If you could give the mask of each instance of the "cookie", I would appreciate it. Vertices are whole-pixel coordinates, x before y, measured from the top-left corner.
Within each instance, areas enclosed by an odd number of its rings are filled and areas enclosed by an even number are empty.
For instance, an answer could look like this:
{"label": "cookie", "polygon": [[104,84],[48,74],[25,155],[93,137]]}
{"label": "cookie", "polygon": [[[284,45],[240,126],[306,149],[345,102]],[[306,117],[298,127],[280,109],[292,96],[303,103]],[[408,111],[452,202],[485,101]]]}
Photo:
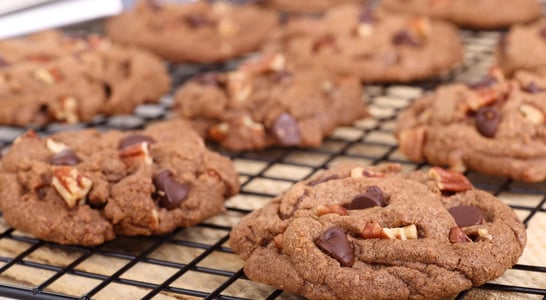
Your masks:
{"label": "cookie", "polygon": [[460,26],[475,29],[494,29],[507,27],[513,24],[528,22],[536,19],[542,15],[543,8],[541,2],[537,0],[460,0],[456,1],[442,0],[383,0],[381,3],[383,7],[394,12],[423,15],[446,20],[454,23]]}
{"label": "cookie", "polygon": [[217,142],[225,148],[236,151],[261,149],[272,146],[317,147],[321,145],[323,138],[328,135],[339,125],[347,125],[368,115],[363,99],[363,90],[358,80],[354,78],[332,76],[326,72],[312,69],[295,71],[288,66],[282,54],[260,56],[242,64],[237,70],[227,73],[210,73],[197,76],[182,86],[176,93],[174,109],[181,117],[191,120],[200,133],[208,139]]}
{"label": "cookie", "polygon": [[510,76],[519,70],[524,70],[541,73],[546,76],[546,59],[543,54],[546,50],[546,19],[542,19],[529,25],[515,25],[502,37],[496,52],[497,62],[504,72]]}
{"label": "cookie", "polygon": [[357,5],[343,5],[331,9],[322,18],[292,18],[271,40],[265,47],[265,51],[282,52],[299,67],[305,68],[311,65],[320,65],[328,70],[339,74],[355,76],[366,82],[405,82],[429,78],[449,70],[462,59],[462,46],[457,29],[451,25],[440,21],[431,21],[426,18],[400,16],[370,9],[369,7]]}
{"label": "cookie", "polygon": [[106,31],[109,37],[116,42],[140,47],[148,50],[170,61],[179,63],[184,62],[213,63],[233,58],[257,49],[265,39],[270,31],[276,27],[278,22],[278,17],[276,13],[250,4],[244,5],[236,5],[225,2],[215,2],[199,1],[182,4],[159,4],[157,0],[140,1],[134,10],[115,17],[108,21],[106,25]]}
{"label": "cookie", "polygon": [[460,83],[441,86],[431,94],[417,100],[405,111],[400,114],[395,131],[399,141],[399,148],[410,159],[417,162],[427,161],[432,164],[447,166],[463,171],[468,168],[486,174],[509,177],[516,180],[532,182],[543,181],[546,177],[546,131],[544,113],[546,109],[546,93],[542,92],[546,87],[544,79],[528,73],[520,73],[517,80],[504,80],[500,69],[493,69],[491,73],[479,82],[468,84]]}
{"label": "cookie", "polygon": [[77,123],[90,121],[97,115],[130,114],[138,104],[148,102],[157,102],[161,96],[170,89],[170,79],[161,60],[155,56],[141,50],[118,46],[99,36],[71,37],[56,31],[50,31],[33,36],[0,42],[0,58],[2,62],[0,69],[0,124],[21,126],[42,125],[53,122]]}
{"label": "cookie", "polygon": [[184,121],[171,121],[153,125],[142,131],[121,132],[116,130],[101,132],[92,129],[59,133],[46,138],[41,138],[31,131],[17,139],[1,161],[0,176],[0,207],[6,222],[14,228],[30,233],[39,238],[63,244],[96,245],[112,239],[116,236],[153,235],[169,233],[176,228],[191,226],[224,210],[224,199],[238,192],[239,187],[237,174],[230,160],[206,149],[200,136]]}
{"label": "cookie", "polygon": [[475,189],[463,175],[434,167],[427,172],[417,171],[407,174],[400,174],[401,165],[387,165],[379,167],[363,167],[355,165],[345,165],[318,174],[312,178],[296,184],[264,207],[248,215],[233,230],[230,236],[230,246],[245,260],[244,271],[247,277],[313,299],[439,299],[482,284],[503,274],[506,269],[514,265],[522,253],[526,240],[525,228],[511,209],[489,193]]}
{"label": "cookie", "polygon": [[341,4],[348,3],[367,2],[362,0],[312,0],[302,1],[280,0],[264,0],[260,2],[267,6],[284,12],[295,13],[320,13],[326,11],[331,8]]}

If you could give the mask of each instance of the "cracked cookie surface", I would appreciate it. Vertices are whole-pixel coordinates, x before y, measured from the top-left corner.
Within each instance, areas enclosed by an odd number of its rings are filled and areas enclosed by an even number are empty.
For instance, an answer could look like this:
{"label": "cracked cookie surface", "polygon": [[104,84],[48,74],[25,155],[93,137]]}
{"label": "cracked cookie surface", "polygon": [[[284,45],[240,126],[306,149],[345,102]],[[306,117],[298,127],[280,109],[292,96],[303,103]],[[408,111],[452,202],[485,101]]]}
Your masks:
{"label": "cracked cookie surface", "polygon": [[324,136],[329,135],[338,125],[347,125],[368,115],[363,99],[363,89],[357,78],[336,76],[315,69],[301,70],[293,70],[282,54],[261,56],[243,63],[237,70],[227,73],[209,73],[198,76],[184,84],[176,93],[174,110],[183,118],[190,119],[201,134],[227,148],[236,151],[258,149],[273,146],[317,147],[321,145]]}
{"label": "cracked cookie surface", "polygon": [[515,80],[505,80],[499,69],[493,69],[491,73],[479,82],[471,84],[452,84],[440,87],[432,93],[417,100],[399,116],[395,131],[398,138],[400,150],[410,159],[417,162],[427,161],[432,164],[450,167],[462,171],[468,168],[485,174],[509,177],[517,180],[533,182],[546,180],[546,127],[544,114],[546,110],[546,80],[542,77],[526,72],[520,72],[515,75]]}
{"label": "cracked cookie surface", "polygon": [[534,0],[459,0],[455,1],[449,0],[383,0],[381,3],[383,7],[394,12],[416,14],[423,15],[446,20],[454,23],[460,26],[478,29],[492,29],[506,27],[518,23],[522,23],[531,21],[542,15],[543,8],[540,1]]}
{"label": "cracked cookie surface", "polygon": [[292,18],[276,32],[264,47],[264,51],[283,52],[287,59],[303,69],[311,65],[319,65],[331,72],[355,76],[366,82],[385,82],[392,81],[406,82],[433,77],[449,70],[462,59],[462,46],[457,29],[450,24],[421,17],[411,17],[387,13],[383,10],[374,10],[369,7],[355,4],[346,4],[331,9],[321,17],[310,17]]}
{"label": "cracked cookie surface", "polygon": [[106,25],[106,32],[111,39],[119,43],[137,46],[148,50],[172,62],[188,62],[211,63],[233,58],[257,49],[265,39],[271,30],[277,26],[278,18],[277,13],[250,4],[244,5],[236,5],[221,1],[213,3],[205,1],[196,1],[192,3],[176,4],[160,4],[156,1],[140,1],[136,8],[132,11],[124,13],[111,19]]}
{"label": "cracked cookie surface", "polygon": [[78,37],[67,36],[57,31],[50,31],[12,40],[0,41],[0,124],[24,126],[35,125],[43,125],[53,122],[75,123],[91,121],[96,115],[111,115],[131,113],[138,104],[156,102],[170,89],[170,80],[162,61],[155,56],[141,50],[116,45],[97,35]]}
{"label": "cracked cookie surface", "polygon": [[269,204],[245,217],[233,230],[230,237],[230,246],[245,260],[244,271],[249,278],[313,299],[437,299],[454,294],[500,276],[517,261],[523,250],[526,240],[525,228],[511,209],[489,193],[474,189],[468,180],[461,174],[437,168],[425,172],[419,171],[401,175],[399,165],[389,165],[378,167],[366,167],[355,165],[344,165],[318,174],[312,178],[296,184]]}
{"label": "cracked cookie surface", "polygon": [[112,239],[117,235],[151,235],[168,233],[178,227],[188,227],[225,210],[223,200],[239,191],[238,177],[229,159],[206,149],[201,137],[184,121],[171,121],[153,125],[142,131],[108,131],[102,133],[92,129],[59,133],[42,139],[31,131],[17,139],[1,161],[0,174],[0,207],[6,222],[13,227],[30,233],[39,238],[63,244],[96,245]]}

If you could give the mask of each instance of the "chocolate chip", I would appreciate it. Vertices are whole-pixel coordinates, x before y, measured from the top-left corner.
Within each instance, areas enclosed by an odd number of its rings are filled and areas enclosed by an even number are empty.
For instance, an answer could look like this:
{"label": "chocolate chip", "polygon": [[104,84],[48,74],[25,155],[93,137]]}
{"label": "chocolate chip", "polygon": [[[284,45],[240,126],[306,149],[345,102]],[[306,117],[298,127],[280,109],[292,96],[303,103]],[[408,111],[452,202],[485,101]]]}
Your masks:
{"label": "chocolate chip", "polygon": [[477,207],[471,206],[462,205],[460,206],[453,207],[448,210],[451,215],[452,215],[456,222],[459,227],[465,227],[473,225],[480,225],[483,221],[483,217],[481,212]]}
{"label": "chocolate chip", "polygon": [[71,166],[79,164],[81,161],[79,157],[71,150],[64,150],[56,154],[51,158],[50,163],[52,165],[60,165]]}
{"label": "chocolate chip", "polygon": [[411,33],[406,30],[403,30],[399,31],[393,36],[392,41],[393,44],[399,46],[404,45],[414,47],[419,47],[421,44]]}
{"label": "chocolate chip", "polygon": [[478,81],[467,83],[467,86],[472,89],[476,89],[487,88],[494,86],[498,82],[496,78],[497,77],[495,77],[488,75]]}
{"label": "chocolate chip", "polygon": [[318,248],[335,259],[340,263],[342,267],[351,267],[355,261],[353,249],[347,237],[345,232],[341,229],[336,227],[332,227],[327,230],[320,235],[315,242]]}
{"label": "chocolate chip", "polygon": [[201,15],[190,15],[185,17],[185,20],[190,27],[194,28],[198,28],[200,27],[209,25],[213,23],[212,21],[205,16]]}
{"label": "chocolate chip", "polygon": [[542,28],[541,29],[539,32],[539,33],[542,38],[546,39],[546,26]]}
{"label": "chocolate chip", "polygon": [[176,181],[172,177],[172,172],[168,170],[164,170],[154,175],[153,180],[154,185],[156,189],[154,197],[157,198],[159,206],[170,210],[177,208],[183,201],[189,193],[190,186],[186,184],[182,184]]}
{"label": "chocolate chip", "polygon": [[326,176],[326,177],[313,180],[306,184],[309,186],[315,186],[322,183],[332,180],[339,179],[339,176],[334,174],[335,175]]}
{"label": "chocolate chip", "polygon": [[463,243],[472,242],[472,241],[464,232],[460,227],[454,227],[450,229],[449,238],[450,242],[453,243]]}
{"label": "chocolate chip", "polygon": [[476,113],[476,127],[479,133],[484,136],[492,139],[495,135],[501,118],[501,114],[495,109],[491,107],[484,107],[479,109]]}
{"label": "chocolate chip", "polygon": [[214,72],[210,72],[198,75],[194,78],[196,82],[204,86],[207,86],[216,87],[220,85],[218,74]]}
{"label": "chocolate chip", "polygon": [[382,191],[379,187],[375,186],[369,186],[366,192],[355,197],[353,199],[349,204],[344,207],[351,210],[360,209],[365,209],[377,206],[382,207],[386,205],[385,197]]}
{"label": "chocolate chip", "polygon": [[301,141],[301,137],[297,122],[290,114],[286,113],[282,113],[275,122],[273,126],[273,133],[281,145],[286,146],[294,146],[299,145]]}
{"label": "chocolate chip", "polygon": [[147,136],[143,135],[136,134],[134,135],[130,135],[122,139],[119,144],[118,149],[122,150],[133,145],[145,142],[150,143],[154,143],[155,141],[151,138]]}
{"label": "chocolate chip", "polygon": [[531,82],[531,83],[524,87],[523,86],[523,90],[529,93],[534,94],[539,93],[543,91],[535,82]]}

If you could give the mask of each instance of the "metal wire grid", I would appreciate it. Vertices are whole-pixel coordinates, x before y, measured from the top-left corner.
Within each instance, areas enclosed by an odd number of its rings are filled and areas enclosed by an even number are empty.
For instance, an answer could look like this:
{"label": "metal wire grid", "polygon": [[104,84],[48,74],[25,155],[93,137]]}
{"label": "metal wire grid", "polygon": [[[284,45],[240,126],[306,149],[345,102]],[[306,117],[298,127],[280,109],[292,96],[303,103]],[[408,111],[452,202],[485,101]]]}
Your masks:
{"label": "metal wire grid", "polygon": [[[464,64],[452,72],[435,81],[422,82],[409,86],[372,86],[367,89],[369,107],[376,118],[359,122],[353,127],[339,128],[319,149],[272,149],[262,152],[224,153],[232,158],[240,174],[242,189],[242,194],[227,202],[228,210],[224,215],[210,220],[191,228],[177,230],[171,234],[160,237],[119,238],[102,246],[92,247],[64,246],[38,240],[20,233],[6,226],[4,231],[0,233],[0,250],[4,241],[25,245],[12,255],[0,256],[0,276],[15,277],[12,271],[16,268],[27,270],[13,272],[47,272],[46,276],[30,285],[22,285],[18,283],[0,283],[0,295],[24,299],[74,299],[109,298],[108,288],[113,285],[129,288],[135,287],[144,292],[139,297],[149,299],[164,295],[186,298],[225,299],[244,299],[255,298],[276,299],[302,299],[296,296],[248,280],[239,265],[227,267],[206,262],[216,255],[226,255],[236,261],[237,257],[227,245],[230,229],[242,217],[297,181],[307,178],[316,172],[340,161],[353,160],[375,165],[390,162],[399,162],[408,170],[426,168],[425,164],[416,165],[406,160],[398,151],[391,132],[397,113],[409,104],[412,98],[442,82],[457,80],[471,80],[483,75],[484,69],[492,63],[492,49],[500,33],[485,33],[463,32],[466,51]],[[511,193],[530,195],[536,200],[521,202],[516,201],[508,202],[528,225],[533,219],[546,219],[546,184],[525,184],[505,179],[488,177],[468,171],[467,175],[476,187],[487,190],[498,196]],[[140,106],[133,115],[108,118],[98,118],[89,124],[70,126],[55,124],[37,130],[40,135],[78,127],[115,128],[125,129],[142,127],[149,122],[166,118],[173,99],[166,96],[159,104]],[[514,292],[523,295],[534,295],[546,300],[546,286],[531,286],[496,283],[487,283],[477,289]],[[81,294],[65,294],[55,285],[67,276],[93,281],[92,285]],[[177,83],[205,69],[223,69],[232,67],[228,64],[216,66],[194,66],[172,67],[170,72]],[[168,269],[172,271],[158,280],[141,280],[132,278],[137,266],[142,265]],[[158,258],[153,255],[164,247],[173,247],[196,253],[186,261]],[[88,270],[80,267],[97,256],[120,263],[109,273]],[[518,264],[513,269],[531,276],[546,276],[546,266],[544,262],[538,265]],[[0,126],[0,147],[8,146],[14,138],[26,129]],[[70,254],[70,259],[63,263],[37,259],[33,255],[45,250]],[[212,287],[201,288],[175,283],[190,273],[205,281],[214,278]],[[240,292],[242,288],[258,290],[252,297]],[[466,299],[473,290],[460,293],[455,299]],[[195,238],[195,234],[208,233]]]}

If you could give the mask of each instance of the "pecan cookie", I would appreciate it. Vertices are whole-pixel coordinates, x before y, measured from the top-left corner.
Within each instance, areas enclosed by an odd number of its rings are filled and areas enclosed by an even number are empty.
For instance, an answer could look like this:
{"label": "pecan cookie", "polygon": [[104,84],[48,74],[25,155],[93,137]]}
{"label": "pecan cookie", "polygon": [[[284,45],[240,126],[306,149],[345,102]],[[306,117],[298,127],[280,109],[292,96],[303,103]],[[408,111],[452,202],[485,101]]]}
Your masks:
{"label": "pecan cookie", "polygon": [[264,48],[265,51],[282,52],[299,67],[306,67],[317,64],[332,72],[355,76],[366,82],[375,82],[398,81],[404,82],[428,78],[449,70],[462,59],[462,46],[457,29],[449,24],[420,17],[411,17],[389,14],[379,10],[375,11],[366,6],[348,4],[333,8],[320,18],[303,17],[290,19],[288,23],[276,33]]}
{"label": "pecan cookie", "polygon": [[437,299],[454,294],[500,276],[517,261],[523,250],[526,240],[525,228],[511,209],[489,193],[475,189],[463,175],[434,167],[428,172],[417,171],[406,175],[400,173],[400,165],[388,165],[380,167],[362,167],[354,165],[345,165],[319,174],[312,178],[296,184],[269,204],[245,217],[233,230],[230,237],[230,246],[245,260],[244,271],[249,278],[313,299]]}
{"label": "pecan cookie", "polygon": [[524,70],[541,73],[546,76],[546,57],[543,56],[546,51],[546,19],[542,19],[530,25],[517,25],[512,27],[507,34],[502,37],[496,53],[498,64],[507,75],[512,75],[519,70]]}
{"label": "pecan cookie", "polygon": [[546,179],[546,127],[544,114],[546,110],[546,93],[541,91],[546,88],[546,80],[528,73],[520,73],[515,77],[519,80],[506,81],[499,69],[493,69],[491,73],[479,82],[467,85],[463,84],[453,84],[439,87],[435,92],[415,101],[408,109],[399,116],[396,131],[399,141],[400,150],[412,160],[418,162],[426,160],[430,163],[438,165],[447,165],[461,171],[467,168],[488,174],[510,177],[516,180],[534,182]]}
{"label": "pecan cookie", "polygon": [[155,56],[141,50],[114,45],[107,40],[96,35],[77,37],[66,36],[57,31],[51,31],[24,38],[0,42],[0,118],[0,124],[24,126],[33,125],[42,125],[52,122],[63,122],[72,123],[89,121],[98,115],[130,114],[138,104],[157,101],[170,87],[170,79],[161,60]]}
{"label": "pecan cookie", "polygon": [[314,147],[320,146],[324,137],[331,133],[339,125],[347,125],[368,115],[363,99],[363,91],[358,79],[333,76],[325,72],[311,69],[295,71],[288,66],[282,54],[262,56],[244,63],[236,70],[228,73],[211,73],[200,75],[189,81],[178,90],[175,96],[175,109],[181,117],[190,119],[203,135],[229,149],[236,151],[258,149],[276,145],[281,146]]}
{"label": "pecan cookie", "polygon": [[46,138],[41,138],[31,131],[16,140],[9,151],[1,160],[0,177],[0,206],[5,220],[13,227],[30,233],[39,238],[63,244],[96,245],[112,239],[117,235],[148,235],[168,233],[178,227],[193,225],[224,210],[223,199],[237,193],[239,188],[237,175],[230,160],[206,149],[200,136],[184,121],[171,121],[150,126],[147,130],[132,132],[110,131],[102,133],[95,130],[87,130],[59,133]]}
{"label": "pecan cookie", "polygon": [[264,0],[260,2],[269,7],[277,9],[284,12],[297,13],[318,13],[323,12],[333,7],[345,3],[368,2],[363,0],[308,0],[304,1],[282,0]]}
{"label": "pecan cookie", "polygon": [[383,0],[381,3],[383,7],[394,12],[416,14],[447,20],[460,26],[477,29],[491,29],[507,27],[513,24],[532,21],[542,15],[543,8],[540,1],[536,0],[459,0],[455,1],[449,0]]}
{"label": "pecan cookie", "polygon": [[106,24],[106,31],[111,39],[120,43],[138,46],[147,49],[172,62],[189,62],[210,63],[229,59],[257,49],[265,39],[269,32],[277,26],[278,17],[275,12],[266,10],[250,4],[244,5],[229,4],[221,1],[212,3],[205,1],[196,1],[191,3],[177,4],[159,4],[159,1],[148,0],[139,2],[134,10],[113,18]]}

